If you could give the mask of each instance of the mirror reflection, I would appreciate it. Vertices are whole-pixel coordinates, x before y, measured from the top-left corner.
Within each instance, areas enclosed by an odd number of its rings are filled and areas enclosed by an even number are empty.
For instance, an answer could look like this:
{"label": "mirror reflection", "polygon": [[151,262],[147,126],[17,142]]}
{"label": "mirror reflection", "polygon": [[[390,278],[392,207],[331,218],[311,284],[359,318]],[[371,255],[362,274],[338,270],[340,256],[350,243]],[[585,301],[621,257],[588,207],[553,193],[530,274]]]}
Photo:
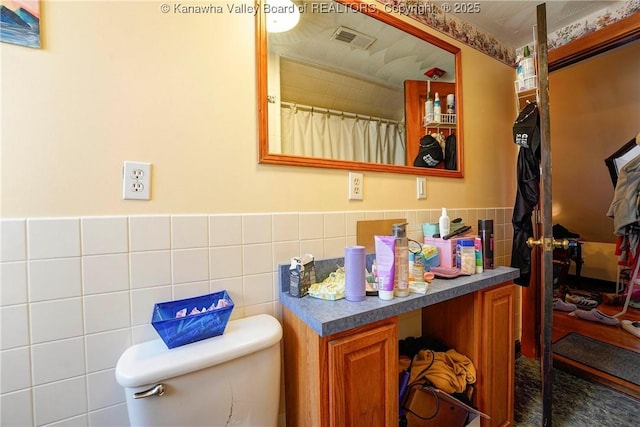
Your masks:
{"label": "mirror reflection", "polygon": [[[267,33],[259,24],[259,43],[266,43],[265,55],[258,54],[259,67],[267,74],[267,84],[262,88],[265,99],[261,99],[261,126],[268,126],[268,132],[261,128],[261,162],[305,165],[360,170],[377,170],[405,173],[462,177],[462,141],[459,128],[462,119],[455,106],[460,97],[459,71],[459,50],[384,12],[385,6],[352,2],[348,5],[327,0],[297,3],[299,11],[299,23],[287,31]],[[437,143],[442,153],[440,157],[428,151],[428,143]],[[436,93],[439,97],[440,109],[430,115],[426,109],[436,104]],[[445,159],[446,147],[449,142],[449,159]]]}

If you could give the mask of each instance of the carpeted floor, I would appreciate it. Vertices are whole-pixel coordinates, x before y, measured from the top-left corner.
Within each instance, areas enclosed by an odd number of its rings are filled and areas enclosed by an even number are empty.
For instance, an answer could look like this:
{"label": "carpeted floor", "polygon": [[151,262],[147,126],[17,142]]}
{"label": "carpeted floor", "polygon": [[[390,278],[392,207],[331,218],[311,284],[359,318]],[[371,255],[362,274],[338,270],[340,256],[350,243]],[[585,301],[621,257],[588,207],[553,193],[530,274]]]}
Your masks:
{"label": "carpeted floor", "polygon": [[[579,378],[558,369],[553,368],[552,406],[552,425],[556,427],[622,427],[640,425],[640,402],[605,386]],[[516,361],[515,412],[515,427],[537,427],[542,425],[542,403],[540,373],[540,366],[539,361],[520,356]]]}

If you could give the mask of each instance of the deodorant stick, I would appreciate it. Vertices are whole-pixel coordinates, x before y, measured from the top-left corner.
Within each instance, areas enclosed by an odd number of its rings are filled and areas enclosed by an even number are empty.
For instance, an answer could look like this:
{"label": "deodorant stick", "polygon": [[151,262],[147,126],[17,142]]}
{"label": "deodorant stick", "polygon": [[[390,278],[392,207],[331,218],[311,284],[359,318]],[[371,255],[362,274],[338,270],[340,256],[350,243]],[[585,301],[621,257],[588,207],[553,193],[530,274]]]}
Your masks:
{"label": "deodorant stick", "polygon": [[352,301],[363,301],[366,297],[366,284],[365,271],[366,267],[365,256],[365,246],[353,246],[345,248],[345,299]]}

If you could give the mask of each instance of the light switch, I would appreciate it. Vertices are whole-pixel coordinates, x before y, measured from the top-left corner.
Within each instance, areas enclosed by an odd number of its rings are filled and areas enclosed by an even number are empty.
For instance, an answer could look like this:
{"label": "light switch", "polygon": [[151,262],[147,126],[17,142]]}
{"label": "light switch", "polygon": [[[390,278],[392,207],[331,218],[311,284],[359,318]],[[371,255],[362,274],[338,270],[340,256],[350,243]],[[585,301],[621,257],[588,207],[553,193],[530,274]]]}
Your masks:
{"label": "light switch", "polygon": [[426,189],[426,177],[417,177],[416,181],[417,199],[425,199],[427,198]]}

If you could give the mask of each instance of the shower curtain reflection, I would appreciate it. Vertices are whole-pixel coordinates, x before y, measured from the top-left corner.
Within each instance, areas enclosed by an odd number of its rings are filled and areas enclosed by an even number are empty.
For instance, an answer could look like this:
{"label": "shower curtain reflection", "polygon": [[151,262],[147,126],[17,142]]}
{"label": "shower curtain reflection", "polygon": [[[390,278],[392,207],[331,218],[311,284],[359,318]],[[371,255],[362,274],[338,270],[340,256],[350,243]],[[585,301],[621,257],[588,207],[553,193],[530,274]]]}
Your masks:
{"label": "shower curtain reflection", "polygon": [[310,157],[326,158],[363,162],[371,162],[395,165],[406,165],[404,125],[390,120],[333,111],[283,103],[281,110],[282,154]]}

